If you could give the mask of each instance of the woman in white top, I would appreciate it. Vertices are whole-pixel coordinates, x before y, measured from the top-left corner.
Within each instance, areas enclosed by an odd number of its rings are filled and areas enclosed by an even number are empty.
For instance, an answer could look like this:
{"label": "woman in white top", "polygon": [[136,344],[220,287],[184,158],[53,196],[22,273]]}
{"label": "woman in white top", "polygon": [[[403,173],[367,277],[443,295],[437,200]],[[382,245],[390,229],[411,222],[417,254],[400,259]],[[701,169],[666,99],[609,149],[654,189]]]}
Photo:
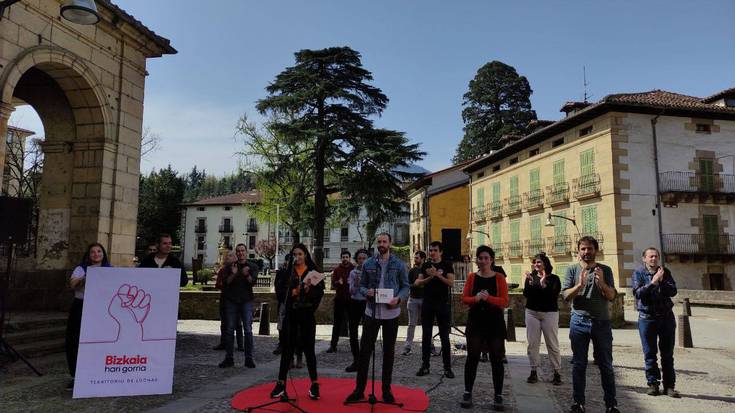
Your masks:
{"label": "woman in white top", "polygon": [[[74,298],[70,310],[67,325],[65,345],[67,361],[70,374],[73,378],[75,375],[80,333],[86,275],[88,267],[110,267],[107,254],[104,247],[99,243],[92,243],[89,246],[80,263],[73,271],[70,278],[70,285],[74,292]],[[72,379],[66,387],[70,390],[73,388],[74,380]]]}

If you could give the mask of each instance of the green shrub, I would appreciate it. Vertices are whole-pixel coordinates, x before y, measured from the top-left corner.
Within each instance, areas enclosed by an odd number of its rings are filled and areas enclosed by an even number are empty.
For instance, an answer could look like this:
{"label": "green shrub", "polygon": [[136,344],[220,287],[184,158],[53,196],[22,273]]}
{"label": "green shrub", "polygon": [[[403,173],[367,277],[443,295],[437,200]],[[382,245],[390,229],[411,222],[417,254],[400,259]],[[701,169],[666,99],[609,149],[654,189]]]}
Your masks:
{"label": "green shrub", "polygon": [[213,280],[215,274],[213,270],[208,268],[207,268],[200,270],[197,274],[198,282],[202,282],[207,283]]}
{"label": "green shrub", "polygon": [[397,257],[403,261],[408,263],[410,260],[410,246],[406,245],[407,246],[392,246],[391,249],[391,253],[396,255]]}

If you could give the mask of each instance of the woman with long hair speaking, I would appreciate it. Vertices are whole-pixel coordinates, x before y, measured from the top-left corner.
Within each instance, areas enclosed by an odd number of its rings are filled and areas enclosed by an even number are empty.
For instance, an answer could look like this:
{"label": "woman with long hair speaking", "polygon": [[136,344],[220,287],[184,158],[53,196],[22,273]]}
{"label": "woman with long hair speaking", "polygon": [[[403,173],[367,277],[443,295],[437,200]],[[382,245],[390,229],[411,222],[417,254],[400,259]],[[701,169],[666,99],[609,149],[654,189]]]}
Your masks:
{"label": "woman with long hair speaking", "polygon": [[[309,397],[315,400],[320,399],[315,351],[315,343],[316,323],[314,314],[319,305],[324,293],[325,284],[306,246],[302,244],[296,244],[291,251],[291,261],[286,269],[289,279],[287,296],[285,301],[286,311],[284,319],[284,349],[281,356],[278,380],[271,394],[272,398],[282,397],[286,392],[286,383],[287,375],[293,356],[295,348],[299,345],[303,350],[305,356],[310,378],[312,382],[309,392]],[[296,343],[298,337],[301,343]]]}
{"label": "woman with long hair speaking", "polygon": [[74,382],[73,377],[75,376],[82,318],[83,303],[87,271],[91,267],[110,267],[110,265],[106,251],[102,244],[96,242],[89,245],[79,264],[73,271],[70,278],[70,285],[74,292],[74,299],[70,308],[66,331],[65,345],[66,355],[69,371],[72,379],[67,386],[68,391],[73,389]]}

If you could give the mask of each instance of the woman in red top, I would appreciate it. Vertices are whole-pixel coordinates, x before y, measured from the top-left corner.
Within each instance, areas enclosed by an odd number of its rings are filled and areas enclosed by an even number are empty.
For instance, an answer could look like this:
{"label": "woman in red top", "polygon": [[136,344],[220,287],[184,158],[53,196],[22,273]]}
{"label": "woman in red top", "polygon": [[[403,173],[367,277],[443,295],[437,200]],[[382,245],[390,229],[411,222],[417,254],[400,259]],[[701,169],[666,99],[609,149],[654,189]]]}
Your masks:
{"label": "woman in red top", "polygon": [[503,410],[503,402],[502,395],[504,372],[504,366],[502,361],[506,331],[503,313],[503,309],[509,306],[508,287],[504,276],[493,268],[495,256],[494,251],[485,244],[476,249],[476,261],[478,268],[478,272],[469,274],[463,291],[462,302],[470,307],[466,329],[467,351],[467,358],[465,366],[465,391],[462,398],[461,407],[469,409],[472,405],[472,393],[481,351],[489,351],[495,395],[493,406],[495,410]]}

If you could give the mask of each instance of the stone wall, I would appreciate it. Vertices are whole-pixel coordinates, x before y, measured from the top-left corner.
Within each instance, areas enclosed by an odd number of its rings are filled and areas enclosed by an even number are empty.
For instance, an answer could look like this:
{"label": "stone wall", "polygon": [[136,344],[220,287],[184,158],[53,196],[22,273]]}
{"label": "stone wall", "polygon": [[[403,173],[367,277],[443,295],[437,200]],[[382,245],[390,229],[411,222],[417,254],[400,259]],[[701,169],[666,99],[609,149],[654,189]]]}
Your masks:
{"label": "stone wall", "polygon": [[[180,297],[180,319],[196,319],[219,320],[219,292],[206,292],[182,291]],[[334,294],[327,292],[324,297],[316,313],[317,324],[331,324]],[[516,326],[524,326],[525,299],[521,293],[511,293],[510,297]],[[624,316],[624,294],[619,294],[612,305],[612,319],[614,327],[620,327],[625,323]],[[255,297],[257,312],[261,303],[268,302],[270,309],[269,315],[271,322],[275,322],[277,301],[274,293],[256,293]],[[455,323],[462,325],[466,324],[467,312],[466,307],[461,304],[459,294],[454,294],[453,298]],[[568,327],[570,315],[570,306],[559,297],[560,307],[560,327]],[[404,303],[399,322],[403,325],[407,324],[407,314]]]}

